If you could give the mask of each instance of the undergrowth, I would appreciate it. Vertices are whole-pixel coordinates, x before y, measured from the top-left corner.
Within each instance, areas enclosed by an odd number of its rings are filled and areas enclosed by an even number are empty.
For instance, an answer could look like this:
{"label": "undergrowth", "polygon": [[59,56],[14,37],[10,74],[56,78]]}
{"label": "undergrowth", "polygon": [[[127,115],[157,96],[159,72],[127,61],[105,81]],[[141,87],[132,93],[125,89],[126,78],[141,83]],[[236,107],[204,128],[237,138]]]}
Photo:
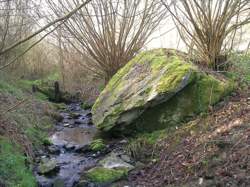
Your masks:
{"label": "undergrowth", "polygon": [[133,159],[146,162],[151,160],[157,158],[157,154],[159,146],[157,145],[158,141],[162,139],[163,137],[167,136],[167,134],[165,130],[158,130],[160,131],[155,131],[151,133],[143,133],[139,134],[135,137],[130,140],[128,145],[125,148],[126,153],[132,157]]}
{"label": "undergrowth", "polygon": [[48,102],[48,98],[44,95],[40,93],[32,94],[32,85],[39,84],[39,81],[15,80],[1,73],[0,78],[0,132],[0,186],[15,187],[31,187],[36,186],[35,178],[32,174],[31,170],[27,167],[27,163],[32,163],[34,154],[33,151],[38,149],[46,143],[48,139],[48,133],[53,126],[54,121],[53,118],[55,115],[54,106]]}
{"label": "undergrowth", "polygon": [[7,185],[5,186],[16,187],[35,187],[36,185],[35,179],[30,169],[26,167],[26,158],[18,147],[18,146],[9,141],[7,138],[0,136],[0,183]]}
{"label": "undergrowth", "polygon": [[228,72],[225,74],[232,78],[238,81],[238,83],[242,86],[250,85],[250,53],[246,54],[233,53],[230,57],[231,66],[229,72]]}

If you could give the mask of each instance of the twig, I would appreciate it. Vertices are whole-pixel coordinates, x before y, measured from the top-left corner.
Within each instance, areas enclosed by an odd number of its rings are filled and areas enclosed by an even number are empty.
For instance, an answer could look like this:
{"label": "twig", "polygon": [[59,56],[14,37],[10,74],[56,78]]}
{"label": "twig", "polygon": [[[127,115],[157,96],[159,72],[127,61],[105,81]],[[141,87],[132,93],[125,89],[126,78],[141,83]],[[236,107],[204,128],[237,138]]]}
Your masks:
{"label": "twig", "polygon": [[24,99],[18,103],[8,109],[4,112],[2,113],[5,114],[12,111],[19,106],[23,104],[27,101],[29,100],[29,98],[25,98],[27,99]]}
{"label": "twig", "polygon": [[8,63],[0,67],[0,71],[4,69],[15,62],[17,60],[28,52],[34,47],[38,44],[51,33],[55,31],[58,27],[64,23],[63,21],[62,23],[61,23],[52,30],[47,33],[43,36],[37,41],[30,46],[24,51],[16,57],[11,61]]}

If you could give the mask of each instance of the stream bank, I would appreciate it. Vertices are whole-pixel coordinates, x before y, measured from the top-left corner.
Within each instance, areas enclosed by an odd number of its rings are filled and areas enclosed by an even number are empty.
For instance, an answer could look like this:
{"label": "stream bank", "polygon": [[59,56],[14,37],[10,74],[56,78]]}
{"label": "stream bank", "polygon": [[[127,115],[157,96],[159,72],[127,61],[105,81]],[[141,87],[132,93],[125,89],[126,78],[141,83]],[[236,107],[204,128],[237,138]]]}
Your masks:
{"label": "stream bank", "polygon": [[37,151],[36,156],[36,165],[34,171],[37,180],[40,187],[77,187],[90,186],[94,187],[109,186],[114,182],[126,176],[130,170],[134,168],[134,161],[126,154],[122,148],[122,146],[128,142],[124,140],[112,142],[112,141],[107,144],[102,144],[101,139],[96,139],[98,132],[92,122],[90,109],[81,109],[81,103],[72,103],[67,105],[65,109],[59,111],[61,117],[55,126],[55,130],[49,138],[49,142],[44,150]]}

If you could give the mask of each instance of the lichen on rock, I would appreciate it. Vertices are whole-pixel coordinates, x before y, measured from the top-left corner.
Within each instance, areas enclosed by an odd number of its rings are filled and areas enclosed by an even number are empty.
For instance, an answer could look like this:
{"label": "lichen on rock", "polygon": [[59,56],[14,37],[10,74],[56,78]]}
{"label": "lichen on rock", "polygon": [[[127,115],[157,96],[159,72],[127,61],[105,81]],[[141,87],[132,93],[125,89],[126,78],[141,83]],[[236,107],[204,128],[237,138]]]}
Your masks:
{"label": "lichen on rock", "polygon": [[38,173],[42,174],[46,174],[52,172],[56,170],[58,170],[57,161],[54,159],[48,160],[50,159],[44,158],[41,162],[38,167]]}
{"label": "lichen on rock", "polygon": [[143,119],[149,118],[151,122],[150,126],[153,128],[158,125],[166,127],[171,122],[178,123],[187,117],[206,110],[210,104],[216,103],[220,98],[231,90],[231,86],[227,80],[223,79],[219,79],[214,76],[203,73],[197,67],[187,60],[185,54],[174,50],[160,49],[150,50],[139,54],[117,73],[110,81],[97,100],[92,109],[93,119],[94,124],[102,131],[106,132],[115,129],[123,129],[132,124],[137,125],[138,119],[140,122],[140,126],[145,125],[148,120],[141,121]]}

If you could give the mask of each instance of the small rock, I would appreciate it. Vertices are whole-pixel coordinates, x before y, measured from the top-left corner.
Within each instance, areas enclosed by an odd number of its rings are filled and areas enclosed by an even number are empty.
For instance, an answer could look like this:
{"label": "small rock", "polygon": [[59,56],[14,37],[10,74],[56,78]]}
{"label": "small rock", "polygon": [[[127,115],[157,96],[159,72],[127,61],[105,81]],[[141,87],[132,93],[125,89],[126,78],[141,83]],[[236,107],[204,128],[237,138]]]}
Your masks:
{"label": "small rock", "polygon": [[50,146],[46,149],[48,149],[49,153],[54,154],[59,154],[60,152],[60,148],[57,146],[54,145]]}
{"label": "small rock", "polygon": [[220,109],[226,105],[226,102],[224,101],[219,102],[216,106],[215,105],[216,109]]}
{"label": "small rock", "polygon": [[90,150],[89,147],[89,145],[77,145],[79,146],[75,146],[75,152],[80,153],[84,153]]}
{"label": "small rock", "polygon": [[71,113],[70,116],[74,119],[76,119],[80,117],[82,115],[79,113]]}
{"label": "small rock", "polygon": [[86,177],[88,180],[101,185],[104,184],[110,184],[122,178],[127,175],[127,171],[128,172],[126,168],[109,169],[101,167],[96,167],[91,169],[86,172]]}
{"label": "small rock", "polygon": [[122,140],[118,143],[123,144],[127,144],[128,142],[128,141],[124,139],[125,140]]}
{"label": "small rock", "polygon": [[67,150],[71,150],[75,149],[75,145],[69,143],[69,144],[64,145],[64,148]]}
{"label": "small rock", "polygon": [[122,160],[126,162],[131,163],[131,158],[127,155],[122,155],[120,156]]}
{"label": "small rock", "polygon": [[90,118],[91,116],[92,118],[92,113],[90,112],[86,114],[86,117]]}
{"label": "small rock", "polygon": [[204,179],[203,178],[199,178],[199,183],[198,181],[199,185],[202,185],[204,181]]}
{"label": "small rock", "polygon": [[37,157],[40,157],[44,155],[44,151],[40,149],[39,150],[38,149],[36,153],[35,153]]}
{"label": "small rock", "polygon": [[55,171],[58,171],[59,167],[58,168],[57,161],[54,159],[50,159],[50,160],[47,158],[43,158],[41,162],[38,167],[38,173],[41,174],[48,174]]}
{"label": "small rock", "polygon": [[69,127],[70,125],[71,124],[67,123],[63,125],[65,127]]}
{"label": "small rock", "polygon": [[65,124],[74,125],[75,121],[73,120],[63,120],[63,124]]}
{"label": "small rock", "polygon": [[133,168],[135,167],[131,165],[120,158],[114,153],[112,153],[99,162],[99,164],[103,166],[103,167],[109,169],[122,168],[126,168],[129,170],[135,169]]}
{"label": "small rock", "polygon": [[232,92],[231,94],[233,97],[237,96],[237,93],[236,92]]}

